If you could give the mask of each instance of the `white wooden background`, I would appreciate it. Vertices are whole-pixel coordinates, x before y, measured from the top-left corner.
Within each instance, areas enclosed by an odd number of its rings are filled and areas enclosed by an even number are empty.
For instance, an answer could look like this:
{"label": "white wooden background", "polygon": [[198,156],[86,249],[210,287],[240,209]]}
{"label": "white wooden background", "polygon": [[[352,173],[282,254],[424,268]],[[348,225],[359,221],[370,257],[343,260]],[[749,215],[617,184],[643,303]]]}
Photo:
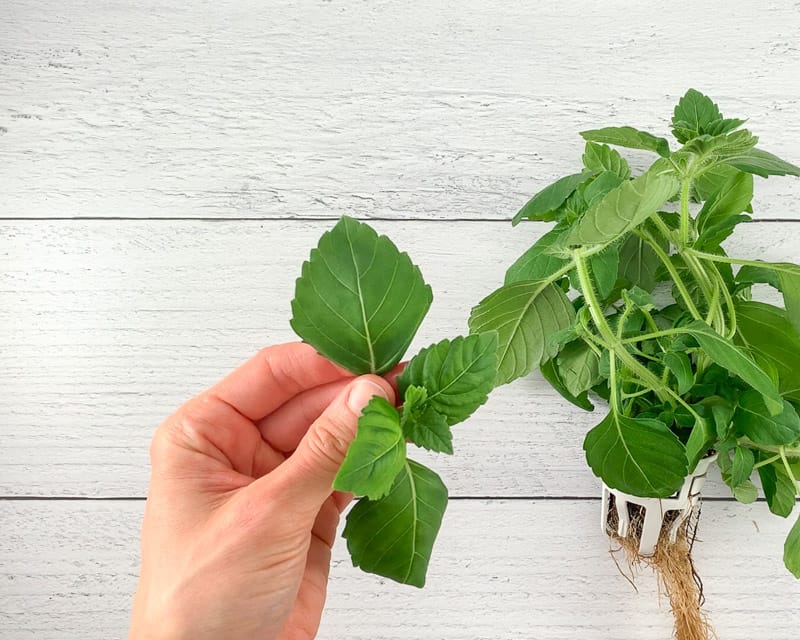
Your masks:
{"label": "white wooden background", "polygon": [[[152,431],[164,414],[264,345],[290,339],[289,304],[298,268],[321,232],[343,213],[373,220],[420,264],[437,298],[413,348],[464,331],[469,308],[502,280],[503,269],[543,230],[535,224],[511,230],[508,220],[529,195],[579,163],[583,127],[629,123],[663,134],[673,103],[691,85],[714,96],[727,116],[747,116],[765,148],[798,163],[800,154],[800,6],[782,0],[635,2],[578,0],[569,3],[475,0],[454,3],[249,0],[245,2],[4,0],[0,9],[0,638],[123,638],[137,570],[138,532],[148,474],[146,451]],[[579,451],[584,432],[597,419],[562,402],[537,376],[501,389],[473,419],[458,428],[455,457],[430,459],[451,488],[451,501],[424,592],[395,585],[353,570],[339,543],[321,638],[667,639],[671,616],[658,602],[650,575],[639,578],[639,594],[618,574],[598,527],[597,485]],[[728,501],[718,482],[710,485],[695,553],[713,618],[722,640],[795,639],[800,618],[800,586],[781,567],[782,542],[790,524],[768,514],[763,502],[747,507]],[[755,218],[731,243],[740,254],[773,259],[798,259],[800,180],[758,180]]]}

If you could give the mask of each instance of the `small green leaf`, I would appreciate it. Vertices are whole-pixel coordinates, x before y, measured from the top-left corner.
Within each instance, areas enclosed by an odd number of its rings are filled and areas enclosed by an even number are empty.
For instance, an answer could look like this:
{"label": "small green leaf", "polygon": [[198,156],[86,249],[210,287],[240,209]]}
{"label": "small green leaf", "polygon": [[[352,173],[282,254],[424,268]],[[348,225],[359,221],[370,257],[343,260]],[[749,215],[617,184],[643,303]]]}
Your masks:
{"label": "small green leaf", "polygon": [[334,481],[334,486],[336,490],[349,492],[375,500],[380,498],[388,492],[406,460],[406,445],[400,425],[400,418],[396,409],[384,398],[377,396],[371,399],[364,409],[358,421],[356,437],[351,443],[344,461]]}
{"label": "small green leaf", "polygon": [[656,152],[663,157],[670,156],[669,144],[666,139],[626,126],[621,127],[609,127],[581,132],[580,134],[585,140],[599,143],[603,143],[630,148],[647,150]]}
{"label": "small green leaf", "polygon": [[798,520],[792,528],[785,542],[784,549],[784,561],[787,568],[796,578],[800,579],[800,516]]}
{"label": "small green leaf", "polygon": [[627,161],[614,149],[604,144],[599,144],[589,141],[586,144],[583,160],[584,167],[588,170],[598,174],[605,172],[610,172],[615,175],[624,180],[630,178],[630,168]]}
{"label": "small green leaf", "polygon": [[796,500],[796,487],[795,483],[786,471],[781,460],[771,464],[759,467],[758,470],[764,492],[770,511],[775,514],[782,517],[788,517],[794,509]]}
{"label": "small green leaf", "polygon": [[739,285],[749,286],[756,283],[764,283],[770,285],[780,292],[781,286],[780,279],[778,273],[766,267],[759,267],[750,265],[746,265],[741,268],[736,275],[736,283]]}
{"label": "small green leaf", "polygon": [[597,176],[587,184],[582,193],[584,199],[588,207],[593,205],[614,189],[620,186],[625,181],[613,172],[606,171]]}
{"label": "small green leaf", "polygon": [[664,498],[670,496],[680,488],[687,473],[688,463],[684,446],[673,432],[663,423],[655,419],[639,418],[629,418],[613,410],[604,420],[587,434],[584,444],[587,460],[594,473],[601,478],[608,486],[630,494],[646,497]]}
{"label": "small green leaf", "polygon": [[688,470],[693,471],[696,467],[698,463],[708,452],[716,438],[716,434],[709,423],[706,419],[695,422],[686,444],[686,454],[688,461]]}
{"label": "small green leaf", "polygon": [[383,576],[404,584],[423,587],[434,543],[441,525],[448,498],[447,489],[437,474],[417,462],[407,460],[390,491],[386,496],[376,501],[361,499],[349,513],[343,534],[354,565],[368,572]]}
{"label": "small green leaf", "polygon": [[573,395],[566,387],[564,383],[561,379],[552,358],[541,364],[540,369],[543,376],[562,397],[574,405],[587,411],[594,411],[594,405],[589,401],[587,392],[585,391],[577,395]]}
{"label": "small green leaf", "polygon": [[663,359],[665,365],[674,376],[677,382],[677,389],[679,394],[684,394],[688,392],[694,384],[694,375],[691,363],[688,356],[685,352],[667,352]]}
{"label": "small green leaf", "polygon": [[548,221],[554,219],[549,214],[560,207],[579,185],[592,176],[593,172],[584,172],[566,176],[549,185],[532,197],[513,218],[512,223],[515,227],[522,219]]}
{"label": "small green leaf", "polygon": [[576,313],[569,300],[561,289],[545,280],[520,282],[502,287],[489,295],[473,309],[469,319],[470,332],[476,334],[497,331],[499,339],[497,357],[497,376],[495,384],[504,384],[529,373],[532,369],[554,355],[556,351],[547,341],[549,335],[572,325]]}
{"label": "small green leaf", "polygon": [[755,458],[752,450],[748,448],[738,446],[734,451],[734,457],[731,472],[731,482],[734,487],[739,486],[749,479],[752,473],[755,462]]}
{"label": "small green leaf", "polygon": [[552,255],[548,252],[557,242],[564,232],[564,227],[558,226],[545,234],[529,249],[513,263],[506,272],[505,285],[528,280],[541,280],[547,278],[567,264],[567,259]]}
{"label": "small green leaf", "polygon": [[672,119],[673,133],[679,142],[684,143],[691,139],[703,134],[709,133],[708,127],[722,119],[722,115],[717,106],[709,97],[694,89],[689,89],[676,105]]}
{"label": "small green leaf", "polygon": [[404,396],[403,410],[400,419],[401,428],[404,436],[415,444],[419,446],[435,452],[453,453],[453,436],[445,416],[437,412],[428,402],[428,395],[425,388],[411,385],[405,389]]}
{"label": "small green leaf", "polygon": [[298,335],[324,356],[353,373],[385,373],[399,363],[429,308],[432,300],[432,292],[407,254],[401,253],[387,236],[379,236],[370,226],[344,216],[333,228],[321,237],[317,248],[311,251],[310,259],[303,264],[301,277],[297,280],[292,308],[291,326]]}
{"label": "small green leaf", "polygon": [[498,335],[493,332],[483,332],[466,337],[458,337],[452,340],[445,340],[421,350],[407,365],[398,379],[398,387],[402,395],[410,385],[424,387],[427,392],[427,403],[446,418],[448,424],[453,425],[466,419],[480,406],[485,403],[493,387],[497,372]]}
{"label": "small green leaf", "polygon": [[559,378],[572,396],[576,397],[596,385],[601,379],[599,372],[599,356],[582,340],[577,340],[566,345],[559,353],[555,360],[558,371]]}
{"label": "small green leaf", "polygon": [[763,395],[750,388],[742,394],[739,400],[739,405],[734,414],[733,423],[738,433],[746,436],[756,444],[775,446],[792,444],[800,438],[800,418],[791,404],[787,401],[783,401],[783,412],[777,415],[770,415],[766,408]]}
{"label": "small green leaf", "polygon": [[619,187],[613,190],[588,210],[573,228],[566,240],[569,245],[593,245],[610,243],[642,223],[655,213],[673,195],[677,192],[679,184],[675,177],[668,175],[659,175],[649,172],[633,180],[625,182]]}
{"label": "small green leaf", "polygon": [[757,148],[754,148],[749,151],[726,159],[726,163],[740,170],[766,178],[772,175],[782,176],[787,175],[800,176],[800,167],[785,161],[770,153]]}
{"label": "small green leaf", "polygon": [[724,337],[719,334],[701,320],[696,320],[680,329],[693,336],[711,360],[743,379],[748,384],[763,395],[767,407],[770,413],[774,414],[782,412],[783,402],[777,389],[768,375],[750,358]]}
{"label": "small green leaf", "polygon": [[597,293],[601,300],[605,300],[614,290],[617,281],[620,259],[618,246],[609,246],[599,253],[590,257],[588,261],[590,271],[593,277]]}
{"label": "small green leaf", "polygon": [[645,240],[636,235],[630,235],[622,242],[619,252],[620,260],[619,277],[630,286],[637,286],[648,292],[652,292],[658,282],[657,275],[661,263],[656,253]]}
{"label": "small green leaf", "polygon": [[782,396],[800,403],[800,339],[788,319],[786,312],[781,308],[759,302],[740,301],[736,303],[737,328],[736,341],[751,352],[757,360],[769,362],[777,371],[779,379],[779,389]]}
{"label": "small green leaf", "polygon": [[733,487],[733,494],[736,500],[744,504],[751,504],[757,500],[758,494],[756,486],[751,481],[747,480],[742,483]]}
{"label": "small green leaf", "polygon": [[706,201],[698,215],[696,221],[699,236],[697,244],[698,248],[716,248],[729,236],[738,223],[750,219],[741,213],[749,207],[753,194],[753,176],[747,173],[737,172],[726,182]]}

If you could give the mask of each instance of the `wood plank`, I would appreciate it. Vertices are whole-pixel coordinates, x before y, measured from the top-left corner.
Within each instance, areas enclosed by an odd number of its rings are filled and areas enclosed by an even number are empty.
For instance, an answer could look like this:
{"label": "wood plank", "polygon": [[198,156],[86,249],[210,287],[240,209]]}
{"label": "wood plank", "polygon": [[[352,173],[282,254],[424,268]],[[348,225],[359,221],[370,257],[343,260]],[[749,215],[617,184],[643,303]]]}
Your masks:
{"label": "wood plank", "polygon": [[[796,116],[800,90],[797,8],[780,0],[741,0],[733,11],[721,11],[714,0],[679,0],[662,4],[580,0],[568,4],[467,0],[456,3],[401,2],[338,4],[222,0],[211,5],[168,0],[144,3],[112,3],[99,12],[91,0],[6,0],[1,30],[0,132],[3,188],[0,194],[0,217],[336,217],[344,212],[370,217],[507,219],[544,184],[576,168],[583,147],[577,132],[598,125],[631,124],[665,134],[674,101],[693,84],[719,101],[725,115],[746,117],[766,148],[795,162],[800,161],[800,123]],[[796,183],[772,179],[759,187],[756,209],[768,217],[798,218]]]}
{"label": "wood plank", "polygon": [[[621,637],[654,640],[670,637],[671,618],[666,603],[660,607],[652,575],[644,574],[637,579],[638,594],[619,573],[608,553],[609,545],[597,526],[599,503],[592,501],[457,501],[450,504],[423,592],[353,570],[341,539],[335,546],[329,601],[319,639],[407,639],[429,637],[445,639],[567,639],[616,640]],[[89,640],[123,637],[138,569],[138,535],[143,502],[1,501],[0,510],[0,560],[0,636],[7,640],[81,638]],[[704,583],[707,606],[720,637],[727,640],[788,639],[796,634],[799,585],[781,565],[781,548],[789,523],[768,514],[764,504],[747,506],[716,502],[704,504],[699,541],[695,545],[695,559]]]}
{"label": "wood plank", "polygon": [[[147,446],[153,430],[164,416],[264,345],[291,340],[289,303],[301,262],[329,222],[111,222],[94,221],[22,222],[0,224],[0,327],[0,378],[4,391],[0,396],[0,432],[4,453],[0,495],[143,496],[147,480]],[[537,375],[496,391],[489,404],[456,430],[456,456],[419,455],[442,472],[454,496],[595,496],[598,484],[583,460],[581,445],[584,434],[599,418],[564,403]],[[503,268],[545,228],[534,224],[512,231],[503,223],[461,223],[456,234],[451,224],[436,222],[378,222],[376,228],[391,235],[420,264],[437,297],[410,353],[429,343],[464,332],[470,307],[502,281]],[[789,260],[797,256],[799,227],[792,223],[751,223],[732,239],[733,252],[766,259]],[[711,494],[729,495],[727,489],[716,487]]]}

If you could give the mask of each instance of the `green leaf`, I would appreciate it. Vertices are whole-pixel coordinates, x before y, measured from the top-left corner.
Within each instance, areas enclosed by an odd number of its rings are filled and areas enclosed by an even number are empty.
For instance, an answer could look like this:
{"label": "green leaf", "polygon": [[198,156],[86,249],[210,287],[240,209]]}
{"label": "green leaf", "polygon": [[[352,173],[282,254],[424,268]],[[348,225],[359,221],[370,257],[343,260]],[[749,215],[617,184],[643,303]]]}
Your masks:
{"label": "green leaf", "polygon": [[406,445],[400,425],[400,418],[396,409],[384,398],[377,396],[371,399],[364,409],[359,419],[356,436],[349,447],[344,461],[334,481],[334,486],[336,490],[349,492],[375,500],[380,498],[388,492],[406,460]]}
{"label": "green leaf", "polygon": [[719,334],[701,320],[696,320],[691,323],[683,326],[679,329],[695,338],[702,349],[711,360],[743,379],[749,385],[762,394],[770,413],[776,414],[782,412],[783,402],[777,389],[768,375],[750,358],[741,351],[731,342]]}
{"label": "green leaf", "polygon": [[609,127],[581,132],[580,134],[585,140],[594,142],[603,143],[630,148],[647,150],[656,152],[663,157],[670,156],[669,144],[666,139],[626,126],[621,127]]}
{"label": "green leaf", "polygon": [[592,176],[593,172],[584,172],[566,176],[549,185],[532,197],[513,218],[512,225],[516,225],[523,219],[548,221],[554,219],[549,214],[560,207],[579,185]]}
{"label": "green leaf", "polygon": [[582,340],[577,340],[566,345],[559,353],[555,360],[558,371],[559,377],[572,397],[576,397],[596,385],[601,379],[599,371],[599,356]]}
{"label": "green leaf", "polygon": [[504,384],[529,373],[532,369],[554,355],[556,351],[547,339],[549,335],[572,325],[575,317],[574,308],[562,290],[545,280],[520,282],[502,287],[489,295],[474,308],[469,319],[470,332],[474,334],[497,331],[499,340],[498,347],[496,384]]}
{"label": "green leaf", "polygon": [[673,494],[680,488],[687,473],[688,463],[684,447],[674,433],[663,423],[655,419],[627,417],[613,410],[610,414],[587,434],[584,444],[587,460],[594,473],[610,487],[631,494],[643,497],[665,498]]}
{"label": "green leaf", "polygon": [[597,293],[601,300],[605,300],[610,295],[614,289],[617,281],[620,257],[618,246],[609,246],[599,253],[590,257],[588,261],[590,271],[593,277]]}
{"label": "green leaf", "polygon": [[677,390],[680,395],[684,394],[688,392],[694,384],[694,375],[691,363],[688,356],[685,352],[667,352],[663,359],[665,365],[674,376],[677,382]]}
{"label": "green leaf", "polygon": [[405,388],[403,408],[400,423],[403,435],[417,445],[435,452],[453,453],[453,436],[445,416],[437,412],[428,402],[428,394],[425,388],[411,385]]}
{"label": "green leaf", "polygon": [[782,461],[777,462],[767,465],[758,468],[764,493],[771,512],[782,517],[788,517],[794,509],[796,500],[796,488],[795,483],[786,471]]}
{"label": "green leaf", "polygon": [[749,207],[753,194],[753,176],[747,173],[737,172],[727,181],[704,204],[696,219],[699,236],[697,244],[698,248],[715,248],[729,236],[739,222],[749,220],[749,216],[741,214]]}
{"label": "green leaf", "polygon": [[725,183],[729,181],[735,176],[742,172],[729,165],[725,164],[718,164],[707,168],[693,181],[694,198],[697,201],[704,201],[708,199],[721,189]]}
{"label": "green leaf", "polygon": [[594,411],[594,405],[589,401],[587,392],[585,391],[577,395],[573,395],[567,388],[561,379],[553,358],[541,364],[540,370],[543,376],[558,393],[565,399],[574,405],[587,411]]}
{"label": "green leaf", "polygon": [[568,259],[555,256],[548,252],[557,242],[564,232],[564,227],[558,226],[545,234],[529,249],[513,263],[506,272],[505,285],[528,280],[541,280],[547,278],[567,264]]}
{"label": "green leaf", "polygon": [[640,237],[636,235],[630,235],[622,242],[619,252],[620,260],[619,277],[631,286],[637,286],[647,292],[652,292],[658,282],[657,275],[661,262],[654,250]]}
{"label": "green leaf", "polygon": [[717,106],[711,99],[695,89],[689,89],[676,105],[672,119],[673,133],[679,142],[684,143],[691,139],[708,132],[707,127],[723,118]]}
{"label": "green leaf", "polygon": [[[741,269],[737,279],[741,281],[759,276],[761,279],[753,281],[764,282],[773,286],[782,292],[788,318],[794,326],[796,331],[800,334],[800,266],[790,263],[763,262],[763,267],[746,266]],[[773,270],[777,275],[777,284],[774,278],[763,274],[763,269]]]}
{"label": "green leaf", "polygon": [[649,172],[633,180],[624,183],[610,192],[601,200],[591,207],[572,229],[566,241],[571,245],[593,245],[610,243],[642,223],[655,213],[669,198],[677,192],[679,185],[677,179],[669,175],[659,175]]}
{"label": "green leaf", "polygon": [[750,478],[755,464],[755,458],[752,450],[745,447],[737,447],[734,451],[734,457],[731,472],[731,482],[734,487],[741,485]]}
{"label": "green leaf", "polygon": [[587,184],[582,193],[588,208],[596,203],[611,191],[622,184],[624,180],[614,173],[610,172],[604,172],[596,177]]}
{"label": "green leaf", "polygon": [[766,267],[758,267],[750,265],[746,265],[741,268],[736,275],[736,280],[737,284],[742,285],[749,286],[756,283],[764,283],[770,285],[780,292],[781,286],[780,279],[778,273]]}
{"label": "green leaf", "polygon": [[782,176],[787,175],[800,176],[800,167],[785,161],[772,154],[757,148],[754,148],[747,152],[725,159],[726,163],[740,170],[766,178],[772,175]]}
{"label": "green leaf", "polygon": [[361,499],[349,513],[343,534],[354,565],[368,572],[389,578],[398,582],[419,587],[424,587],[428,565],[447,504],[447,489],[437,474],[420,464],[408,459],[388,494],[378,501]]}
{"label": "green leaf", "polygon": [[789,321],[786,312],[781,308],[759,302],[745,301],[738,301],[735,306],[737,318],[737,332],[735,340],[750,351],[758,361],[767,361],[777,370],[779,381],[779,389],[782,396],[800,403],[800,338]]}
{"label": "green leaf", "polygon": [[738,433],[746,436],[756,444],[773,446],[794,444],[800,437],[800,418],[791,404],[785,400],[783,404],[783,411],[777,415],[770,415],[766,408],[763,396],[752,389],[747,389],[741,396],[733,418],[733,423]]}
{"label": "green leaf", "polygon": [[733,487],[733,494],[736,500],[744,504],[751,504],[757,500],[758,494],[756,486],[751,481],[747,480],[742,483]]}
{"label": "green leaf", "polygon": [[583,160],[584,167],[589,171],[599,174],[606,172],[610,172],[615,175],[624,180],[630,178],[630,168],[627,161],[614,149],[604,144],[599,144],[589,141],[586,144]]}
{"label": "green leaf", "polygon": [[453,425],[466,419],[480,406],[485,403],[493,387],[497,372],[498,335],[493,332],[482,332],[466,337],[458,337],[452,340],[445,340],[421,350],[407,365],[398,379],[398,387],[401,394],[411,385],[423,387],[427,390],[427,403],[446,418],[448,424]]}
{"label": "green leaf", "polygon": [[796,578],[800,579],[800,516],[798,520],[792,528],[785,542],[784,549],[784,561],[787,568]]}
{"label": "green leaf", "polygon": [[367,225],[344,216],[333,229],[322,235],[317,248],[311,251],[310,259],[303,264],[301,277],[297,280],[292,308],[291,326],[302,339],[316,348],[319,353],[353,373],[359,374],[370,373],[383,374],[399,363],[433,301],[431,289],[426,285],[418,268],[385,236],[380,236]]}
{"label": "green leaf", "polygon": [[696,467],[698,463],[708,452],[716,438],[716,433],[712,428],[708,420],[704,420],[696,421],[685,446],[688,463],[688,470],[693,471]]}
{"label": "green leaf", "polygon": [[740,157],[750,152],[759,139],[746,129],[726,134],[713,136],[709,135],[703,135],[688,142],[681,151],[681,154],[692,154],[697,157],[692,164],[701,167],[701,171],[715,164],[726,162],[733,158]]}

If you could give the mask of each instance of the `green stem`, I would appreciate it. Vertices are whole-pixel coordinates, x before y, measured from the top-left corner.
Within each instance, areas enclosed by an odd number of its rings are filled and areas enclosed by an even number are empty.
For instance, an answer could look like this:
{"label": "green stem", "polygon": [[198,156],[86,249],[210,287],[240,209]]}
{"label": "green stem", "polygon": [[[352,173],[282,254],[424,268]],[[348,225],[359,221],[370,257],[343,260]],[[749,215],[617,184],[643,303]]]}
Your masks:
{"label": "green stem", "polygon": [[781,459],[781,454],[776,454],[767,459],[761,461],[755,464],[753,468],[754,470],[770,464],[776,461]]}
{"label": "green stem", "polygon": [[725,281],[716,265],[713,262],[708,265],[712,268],[712,273],[718,282],[718,286],[722,291],[728,311],[728,315],[729,325],[727,335],[729,339],[735,335],[737,327],[737,318],[734,301],[728,289],[727,283]]}
{"label": "green stem", "polygon": [[[647,232],[638,232],[638,235],[644,239],[650,246],[662,262],[676,286],[686,306],[693,318],[702,320],[702,316],[696,306],[686,286],[669,257],[659,245],[657,241]],[[653,220],[661,220],[654,216]],[[668,233],[669,229],[665,227]]]}
{"label": "green stem", "polygon": [[786,471],[789,476],[793,482],[795,490],[796,495],[800,494],[800,487],[798,487],[798,479],[794,475],[793,471],[786,456],[785,452],[785,448],[781,448],[780,456],[783,462]]}
{"label": "green stem", "polygon": [[613,351],[610,352],[609,367],[609,378],[610,400],[610,405],[615,411],[619,411],[619,391],[616,380],[616,357]]}
{"label": "green stem", "polygon": [[663,392],[670,390],[662,385],[658,377],[641,364],[628,352],[615,335],[602,312],[602,308],[598,300],[591,281],[584,255],[578,248],[573,251],[573,256],[579,281],[588,309],[596,328],[605,342],[612,358],[616,356],[620,361],[624,365],[647,385],[651,387],[661,400],[667,400]]}
{"label": "green stem", "polygon": [[689,200],[691,185],[691,180],[687,178],[682,181],[680,199],[680,233],[683,246],[688,246],[690,241],[690,223]]}

